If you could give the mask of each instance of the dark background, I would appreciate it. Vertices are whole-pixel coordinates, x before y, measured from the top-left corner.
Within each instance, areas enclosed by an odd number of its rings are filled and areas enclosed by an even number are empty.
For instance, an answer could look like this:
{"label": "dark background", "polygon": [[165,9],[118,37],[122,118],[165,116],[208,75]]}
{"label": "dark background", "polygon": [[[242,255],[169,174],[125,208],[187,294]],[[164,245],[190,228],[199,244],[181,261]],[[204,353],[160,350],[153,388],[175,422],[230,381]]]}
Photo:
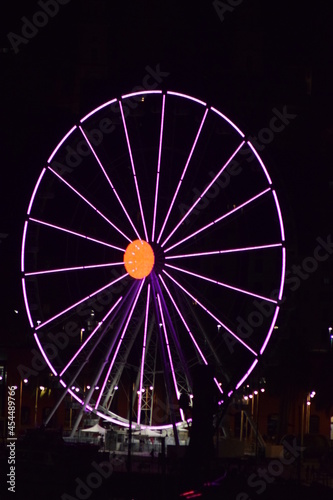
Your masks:
{"label": "dark background", "polygon": [[[278,192],[286,228],[287,268],[293,276],[293,265],[302,265],[304,258],[312,256],[318,235],[326,241],[332,230],[332,166],[333,126],[332,121],[333,47],[332,38],[333,10],[329,1],[309,5],[299,1],[277,1],[243,0],[223,11],[222,5],[207,1],[150,2],[146,1],[109,2],[100,0],[71,0],[25,43],[19,43],[15,54],[8,33],[22,36],[25,15],[30,21],[41,8],[36,0],[7,2],[2,9],[1,21],[0,126],[0,199],[1,345],[25,345],[31,337],[23,308],[20,281],[20,246],[25,215],[30,197],[39,174],[55,145],[81,116],[106,100],[129,92],[143,81],[147,66],[168,73],[160,87],[194,95],[221,110],[251,136],[270,124],[274,107],[280,111],[286,106],[289,113],[297,115],[261,152]],[[306,370],[306,360],[300,353],[317,345],[328,346],[327,327],[333,324],[332,256],[300,283],[296,292],[286,287],[287,300],[283,303],[279,333],[280,342],[272,342],[274,356],[281,360],[285,351],[295,354],[302,369]]]}

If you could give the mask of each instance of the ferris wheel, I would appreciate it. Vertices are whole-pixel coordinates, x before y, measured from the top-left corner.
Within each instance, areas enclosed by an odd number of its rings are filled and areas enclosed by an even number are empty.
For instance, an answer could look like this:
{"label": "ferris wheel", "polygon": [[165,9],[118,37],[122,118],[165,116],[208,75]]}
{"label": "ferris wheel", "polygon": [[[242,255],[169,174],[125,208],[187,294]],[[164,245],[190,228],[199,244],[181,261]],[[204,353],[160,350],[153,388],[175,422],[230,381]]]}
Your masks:
{"label": "ferris wheel", "polygon": [[[218,404],[224,404],[253,371],[272,336],[282,297],[285,272],[284,228],[278,198],[268,171],[253,144],[233,122],[219,110],[196,98],[176,92],[155,90],[132,93],[106,102],[83,117],[59,142],[41,172],[30,199],[23,233],[21,263],[23,296],[32,334],[51,372],[63,388],[63,397],[69,393],[79,404],[81,416],[88,411],[107,421],[128,428],[130,420],[139,426],[160,429],[182,425],[187,420],[180,399],[191,399],[193,392],[193,370],[199,365],[210,367]],[[129,386],[134,387],[131,407],[128,397]]]}

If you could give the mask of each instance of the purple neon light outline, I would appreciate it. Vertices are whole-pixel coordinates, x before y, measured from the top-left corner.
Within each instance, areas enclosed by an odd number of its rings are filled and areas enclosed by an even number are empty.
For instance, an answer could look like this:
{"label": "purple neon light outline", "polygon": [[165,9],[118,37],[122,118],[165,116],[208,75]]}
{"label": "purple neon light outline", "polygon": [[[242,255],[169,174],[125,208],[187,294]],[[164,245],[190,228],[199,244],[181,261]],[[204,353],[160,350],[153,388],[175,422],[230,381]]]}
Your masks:
{"label": "purple neon light outline", "polygon": [[22,287],[24,302],[26,310],[28,317],[29,323],[32,329],[34,327],[34,323],[33,323],[32,319],[28,302],[27,294],[26,289],[25,279],[23,277],[22,280]]}
{"label": "purple neon light outline", "polygon": [[69,131],[62,139],[58,144],[48,159],[47,161],[48,165],[52,160],[54,156],[59,149],[66,140],[73,132],[77,127],[75,124]]}
{"label": "purple neon light outline", "polygon": [[55,370],[53,366],[50,362],[39,340],[37,333],[35,331],[34,336],[35,340],[47,364],[51,370],[54,375],[57,376],[58,374],[56,370]]}
{"label": "purple neon light outline", "polygon": [[120,338],[116,349],[108,370],[104,381],[95,405],[95,409],[97,409],[101,398],[105,387],[109,376],[116,358],[122,342],[127,330],[128,325],[131,319],[142,289],[145,282],[145,278],[143,278],[133,303],[123,330],[123,332]]}
{"label": "purple neon light outline", "polygon": [[241,136],[243,139],[245,136],[245,135],[230,119],[225,115],[215,108],[213,107],[209,108],[214,112],[220,116],[232,126]]}
{"label": "purple neon light outline", "polygon": [[112,262],[114,263],[99,264],[83,266],[70,267],[66,268],[60,268],[41,271],[38,271],[25,273],[25,276],[32,276],[48,274],[54,273],[58,273],[72,271],[91,269],[102,268],[106,267],[123,265],[123,262]]}
{"label": "purple neon light outline", "polygon": [[164,335],[168,354],[171,370],[174,386],[174,387],[178,401],[180,397],[180,391],[179,391],[175,373],[175,371],[171,354],[168,336],[167,334],[163,311],[159,294],[157,292],[157,301],[159,306],[163,328]]}
{"label": "purple neon light outline", "polygon": [[123,298],[123,296],[121,296],[111,308],[108,312],[98,324],[95,328],[80,347],[73,357],[71,359],[63,369],[60,374],[59,376],[61,376],[66,372],[68,368],[73,362],[79,354],[84,348],[90,340],[100,328],[103,324],[105,321],[118,305]]}
{"label": "purple neon light outline", "polygon": [[34,188],[29,204],[27,212],[28,217],[30,215],[33,203],[38,189],[44,175],[47,169],[45,168],[43,168],[39,177]]}
{"label": "purple neon light outline", "polygon": [[201,200],[202,198],[215,182],[216,180],[228,166],[233,159],[237,154],[242,147],[246,141],[242,141],[242,142],[236,149],[227,161],[216,175],[212,180],[207,186],[201,194],[192,205],[184,215],[179,222],[175,227],[169,234],[169,235],[164,241],[161,245],[163,248],[166,243],[172,236],[178,228],[190,214],[195,207]]}
{"label": "purple neon light outline", "polygon": [[114,186],[97,154],[87,136],[81,126],[79,128],[85,140],[93,154],[108,183],[113,191],[113,192],[117,199],[123,211],[131,225],[138,239],[142,239],[141,238],[137,230],[126,209],[123,203]]}
{"label": "purple neon light outline", "polygon": [[112,104],[116,102],[117,100],[115,97],[114,99],[110,100],[99,106],[93,110],[83,117],[80,121],[80,123],[82,123],[88,119],[88,118],[94,114],[107,106]]}
{"label": "purple neon light outline", "polygon": [[143,91],[140,91],[134,92],[127,94],[121,96],[121,99],[124,99],[137,96],[151,94],[162,94],[162,91],[160,90],[147,90]]}
{"label": "purple neon light outline", "polygon": [[272,190],[273,195],[275,202],[278,214],[280,224],[281,236],[282,241],[285,241],[285,235],[283,222],[282,217],[282,215],[278,199],[277,195],[275,190]]}
{"label": "purple neon light outline", "polygon": [[223,391],[216,377],[213,378],[215,379],[213,379],[217,387],[221,393],[222,395],[223,393]]}
{"label": "purple neon light outline", "polygon": [[159,275],[159,278],[168,294],[174,306],[184,325],[192,341],[195,346],[205,365],[209,365],[204,355],[198,345],[192,333],[191,332],[189,327],[186,322],[170,292],[163,279],[161,275]]}
{"label": "purple neon light outline", "polygon": [[164,250],[165,253],[169,252],[172,249],[178,246],[182,243],[193,237],[217,223],[235,213],[260,197],[271,191],[270,186],[245,202],[211,222],[205,226],[202,227],[181,240],[177,242],[173,245]]}
{"label": "purple neon light outline", "polygon": [[121,251],[123,254],[125,251],[125,249],[118,247],[115,246],[101,240],[96,239],[80,233],[76,232],[73,231],[60,226],[55,225],[38,219],[32,218],[29,219],[29,220],[38,224],[44,225],[51,228],[79,237],[110,248]]}
{"label": "purple neon light outline", "polygon": [[281,302],[283,293],[285,276],[286,266],[286,250],[284,246],[282,249],[282,269],[281,274],[280,289],[278,298]]}
{"label": "purple neon light outline", "polygon": [[208,109],[206,109],[202,119],[199,127],[194,141],[187,160],[175,192],[168,210],[164,221],[157,240],[157,243],[159,243],[170,215],[172,209],[180,188],[185,175],[197,144],[200,135],[205,121],[208,113]]}
{"label": "purple neon light outline", "polygon": [[208,256],[221,254],[236,253],[238,252],[249,251],[267,249],[282,247],[282,243],[275,243],[273,244],[262,245],[247,247],[243,247],[231,249],[211,251],[186,254],[181,254],[169,256],[165,256],[165,260],[170,260],[182,258],[199,257],[204,256]]}
{"label": "purple neon light outline", "polygon": [[261,158],[256,150],[250,141],[247,141],[248,146],[249,145],[253,152],[260,164],[263,170],[270,185],[272,185],[272,181],[266,168]]}
{"label": "purple neon light outline", "polygon": [[237,391],[240,386],[241,386],[251,373],[255,367],[258,362],[258,358],[256,359],[255,359],[249,369],[238,383],[235,388]]}
{"label": "purple neon light outline", "polygon": [[271,325],[265,340],[260,350],[260,355],[262,355],[269,341],[273,331],[277,318],[279,311],[279,309],[281,308],[277,307],[274,314]]}
{"label": "purple neon light outline", "polygon": [[164,270],[163,269],[163,273],[167,276],[185,293],[197,303],[200,307],[229,333],[241,344],[247,349],[255,356],[257,356],[257,353],[243,341],[229,328],[218,318],[210,311],[194,296],[187,290],[181,285],[168,273]]}
{"label": "purple neon light outline", "polygon": [[57,178],[69,188],[78,196],[89,206],[99,215],[120,234],[126,239],[130,242],[133,241],[124,233],[114,224],[100,211],[90,202],[77,190],[67,181],[64,179],[56,172],[50,167],[48,167],[48,170],[52,172]]}
{"label": "purple neon light outline", "polygon": [[182,97],[200,104],[206,107],[207,105],[206,103],[198,99],[183,93],[176,92],[172,91],[167,91],[167,94],[179,97]]}
{"label": "purple neon light outline", "polygon": [[125,274],[115,279],[114,281],[110,282],[102,287],[95,291],[91,294],[85,297],[69,307],[52,317],[47,320],[36,327],[34,328],[37,330],[41,329],[43,327],[59,317],[65,314],[72,309],[84,302],[90,298],[91,298],[100,292],[104,290],[121,280],[128,276],[128,273],[125,273]]}
{"label": "purple neon light outline", "polygon": [[162,148],[163,134],[164,126],[165,104],[165,95],[163,95],[162,102],[162,106],[161,121],[160,130],[159,149],[158,156],[157,171],[156,180],[155,195],[153,215],[152,238],[152,243],[154,240],[155,236],[156,216],[158,196],[159,184],[160,175],[161,159]]}
{"label": "purple neon light outline", "polygon": [[140,193],[135,168],[132,152],[125,118],[121,101],[119,101],[119,106],[120,108],[123,125],[125,135],[129,154],[134,181],[136,189],[139,206],[141,215],[142,222],[145,236],[147,243],[148,241],[149,243],[147,230],[144,216]]}
{"label": "purple neon light outline", "polygon": [[267,302],[270,302],[274,304],[277,304],[277,300],[272,299],[268,297],[257,294],[254,293],[247,290],[236,287],[207,277],[200,274],[189,271],[170,264],[165,264],[167,268],[168,267],[173,269],[184,273],[204,280],[213,283],[231,290],[245,294],[256,298],[261,299]]}
{"label": "purple neon light outline", "polygon": [[25,265],[25,253],[26,237],[28,225],[28,221],[25,221],[24,226],[22,238],[21,249],[21,272],[24,273]]}
{"label": "purple neon light outline", "polygon": [[140,425],[141,417],[142,395],[143,376],[144,370],[145,359],[146,351],[146,344],[148,324],[149,307],[150,297],[150,284],[148,284],[147,291],[146,307],[145,316],[144,332],[142,350],[141,363],[140,380],[139,387],[138,410],[137,424]]}

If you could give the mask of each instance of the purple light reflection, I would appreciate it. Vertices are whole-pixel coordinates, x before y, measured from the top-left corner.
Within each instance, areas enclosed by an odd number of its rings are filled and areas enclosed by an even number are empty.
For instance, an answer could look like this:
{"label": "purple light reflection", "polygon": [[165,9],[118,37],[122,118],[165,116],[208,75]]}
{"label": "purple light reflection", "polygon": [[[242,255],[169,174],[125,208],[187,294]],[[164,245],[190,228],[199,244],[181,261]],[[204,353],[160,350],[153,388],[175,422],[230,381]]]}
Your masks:
{"label": "purple light reflection", "polygon": [[182,243],[193,237],[217,223],[224,219],[240,210],[260,197],[264,195],[272,189],[268,188],[263,191],[259,193],[245,202],[223,215],[205,226],[204,226],[173,245],[172,246],[165,249],[165,253],[169,252],[172,249],[178,246]]}
{"label": "purple light reflection", "polygon": [[196,273],[168,264],[165,266],[184,273],[204,280],[218,285],[228,289],[248,295],[257,298],[262,299],[262,300],[276,304],[278,302],[277,301],[265,296],[259,295],[244,289],[243,289],[233,286],[227,284],[207,277],[200,274]]}
{"label": "purple light reflection", "polygon": [[208,109],[207,108],[204,114],[200,125],[195,139],[190,152],[184,168],[179,182],[173,197],[165,219],[163,224],[159,235],[157,241],[157,243],[159,243],[168,220],[175,201],[183,180],[186,172],[194,151],[200,135],[205,121],[208,113]]}
{"label": "purple light reflection", "polygon": [[148,243],[148,236],[145,221],[142,205],[139,189],[134,163],[132,152],[129,139],[127,128],[121,101],[119,101],[119,103],[121,114],[124,130],[126,138],[127,145],[130,158],[133,176],[136,189],[141,216],[143,226],[146,240]]}
{"label": "purple light reflection", "polygon": [[179,222],[175,227],[170,233],[168,237],[166,238],[161,246],[163,247],[166,243],[172,236],[178,228],[190,214],[198,203],[199,203],[206,193],[216,181],[217,179],[227,167],[233,159],[237,154],[244,144],[244,140],[236,149],[230,157],[217,174],[207,186],[201,194],[196,200],[193,204],[184,215]]}
{"label": "purple light reflection", "polygon": [[241,339],[230,329],[218,318],[210,311],[195,297],[179,283],[168,273],[164,270],[163,269],[164,274],[165,274],[182,290],[191,298],[210,316],[227,331],[240,343],[255,356],[257,356],[257,353],[251,348]]}
{"label": "purple light reflection", "polygon": [[161,156],[162,149],[163,135],[164,120],[165,106],[165,95],[163,95],[162,104],[161,123],[160,127],[160,131],[159,150],[158,155],[157,174],[156,179],[155,198],[154,205],[153,218],[152,237],[152,241],[154,241],[155,235],[156,216],[157,206],[158,195],[159,183],[160,174]]}

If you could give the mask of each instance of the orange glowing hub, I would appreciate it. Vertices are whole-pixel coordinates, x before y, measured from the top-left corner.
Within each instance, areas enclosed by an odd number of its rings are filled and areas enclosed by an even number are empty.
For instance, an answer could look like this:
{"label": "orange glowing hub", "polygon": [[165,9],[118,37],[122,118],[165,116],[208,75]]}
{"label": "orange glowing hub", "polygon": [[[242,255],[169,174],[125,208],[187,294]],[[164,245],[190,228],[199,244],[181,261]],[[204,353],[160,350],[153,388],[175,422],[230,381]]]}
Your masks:
{"label": "orange glowing hub", "polygon": [[152,270],[154,265],[155,259],[154,253],[152,247],[146,241],[140,240],[135,240],[129,244],[124,254],[124,258],[123,258],[125,267],[130,276],[136,279],[141,279],[148,276]]}

